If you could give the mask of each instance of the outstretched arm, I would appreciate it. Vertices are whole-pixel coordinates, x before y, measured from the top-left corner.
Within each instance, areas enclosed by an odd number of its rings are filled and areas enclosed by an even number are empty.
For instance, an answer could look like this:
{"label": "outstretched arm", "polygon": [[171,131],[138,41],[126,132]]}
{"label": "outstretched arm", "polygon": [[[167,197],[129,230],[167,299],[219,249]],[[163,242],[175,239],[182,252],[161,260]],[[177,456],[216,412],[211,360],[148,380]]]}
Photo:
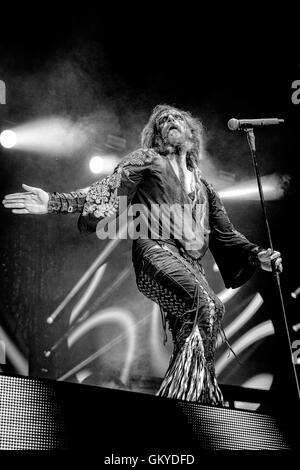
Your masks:
{"label": "outstretched arm", "polygon": [[4,206],[17,214],[46,214],[50,212],[67,214],[76,212],[80,213],[78,224],[80,231],[88,233],[94,232],[99,221],[114,213],[117,217],[119,210],[119,202],[120,196],[126,196],[127,204],[130,204],[139,185],[150,166],[155,153],[150,150],[138,149],[130,154],[118,164],[113,173],[99,181],[97,181],[87,188],[67,193],[48,193],[41,189],[24,185],[25,192],[7,195],[3,201]]}
{"label": "outstretched arm", "polygon": [[30,214],[41,215],[53,212],[60,213],[64,213],[81,212],[85,202],[87,193],[89,188],[87,188],[68,193],[48,193],[40,188],[33,187],[23,184],[22,186],[25,192],[6,195],[3,201],[2,201],[5,208],[11,209],[14,214]]}

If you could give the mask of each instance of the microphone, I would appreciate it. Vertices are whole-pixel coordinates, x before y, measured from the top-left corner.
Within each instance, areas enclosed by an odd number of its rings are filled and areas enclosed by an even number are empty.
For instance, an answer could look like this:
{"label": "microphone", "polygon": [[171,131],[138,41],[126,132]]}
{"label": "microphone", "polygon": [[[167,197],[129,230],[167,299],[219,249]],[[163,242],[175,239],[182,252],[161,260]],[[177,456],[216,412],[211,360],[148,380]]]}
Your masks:
{"label": "microphone", "polygon": [[300,328],[300,323],[297,324],[292,326],[293,331],[297,332]]}
{"label": "microphone", "polygon": [[295,299],[299,296],[300,292],[300,286],[293,292],[291,292],[291,297]]}
{"label": "microphone", "polygon": [[278,125],[279,123],[283,123],[285,119],[272,118],[250,119],[244,119],[238,120],[234,118],[233,118],[228,121],[228,128],[233,131],[238,130],[240,130],[246,128],[250,128],[256,126]]}

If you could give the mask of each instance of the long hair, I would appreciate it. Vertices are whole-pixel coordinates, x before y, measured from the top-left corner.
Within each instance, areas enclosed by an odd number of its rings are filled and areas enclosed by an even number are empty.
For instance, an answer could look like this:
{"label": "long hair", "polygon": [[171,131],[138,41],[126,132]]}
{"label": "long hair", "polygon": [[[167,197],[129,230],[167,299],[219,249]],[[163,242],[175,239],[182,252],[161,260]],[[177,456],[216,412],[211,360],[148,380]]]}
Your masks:
{"label": "long hair", "polygon": [[141,135],[141,144],[143,148],[152,148],[160,154],[164,155],[164,143],[159,130],[158,123],[160,115],[166,112],[177,112],[183,116],[191,131],[191,136],[192,146],[188,152],[187,151],[186,162],[187,168],[194,173],[195,183],[195,196],[193,204],[195,204],[202,191],[201,175],[200,164],[201,154],[203,151],[203,143],[204,137],[203,126],[200,120],[192,116],[189,112],[181,110],[172,106],[164,104],[160,104],[154,108],[148,122],[144,128]]}

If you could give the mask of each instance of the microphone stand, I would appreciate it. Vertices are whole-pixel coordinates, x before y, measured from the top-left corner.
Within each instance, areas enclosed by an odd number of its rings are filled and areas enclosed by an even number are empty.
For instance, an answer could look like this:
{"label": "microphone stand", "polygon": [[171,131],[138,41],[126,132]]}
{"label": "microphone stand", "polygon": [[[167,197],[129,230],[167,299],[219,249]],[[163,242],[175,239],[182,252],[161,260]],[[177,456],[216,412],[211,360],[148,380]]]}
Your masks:
{"label": "microphone stand", "polygon": [[[253,128],[243,128],[247,135],[247,139],[250,149],[253,164],[257,180],[261,204],[268,238],[269,246],[273,251],[273,246],[271,234],[265,203],[264,195],[262,186],[261,179],[256,157],[256,152],[255,137],[254,133]],[[282,292],[279,272],[276,270],[275,261],[271,262],[273,276],[276,283],[280,301],[282,313],[283,315],[286,333],[291,359],[293,356],[293,352],[291,346],[291,341],[288,326],[285,307]],[[292,361],[293,371],[297,389],[298,397],[300,400],[300,392],[298,379],[294,362]]]}

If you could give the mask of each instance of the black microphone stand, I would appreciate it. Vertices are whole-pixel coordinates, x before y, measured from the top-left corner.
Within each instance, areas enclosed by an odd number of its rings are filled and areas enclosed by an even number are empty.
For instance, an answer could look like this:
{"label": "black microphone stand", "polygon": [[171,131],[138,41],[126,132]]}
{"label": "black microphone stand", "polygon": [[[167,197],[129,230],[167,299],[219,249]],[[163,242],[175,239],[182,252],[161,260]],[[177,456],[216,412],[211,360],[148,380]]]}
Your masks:
{"label": "black microphone stand", "polygon": [[[253,128],[246,128],[242,129],[247,133],[247,139],[250,149],[253,164],[257,180],[260,198],[265,224],[266,226],[268,239],[270,248],[273,250],[273,246],[271,234],[265,203],[264,195],[262,186],[261,179],[256,157],[256,152],[255,137],[254,133]],[[292,360],[293,354],[287,320],[285,307],[282,292],[279,273],[276,268],[275,261],[271,261],[272,269],[274,279],[276,283],[277,289],[279,296],[286,332],[290,354]],[[297,389],[298,397],[300,400],[300,392],[298,379],[294,362],[292,361],[293,371]]]}

